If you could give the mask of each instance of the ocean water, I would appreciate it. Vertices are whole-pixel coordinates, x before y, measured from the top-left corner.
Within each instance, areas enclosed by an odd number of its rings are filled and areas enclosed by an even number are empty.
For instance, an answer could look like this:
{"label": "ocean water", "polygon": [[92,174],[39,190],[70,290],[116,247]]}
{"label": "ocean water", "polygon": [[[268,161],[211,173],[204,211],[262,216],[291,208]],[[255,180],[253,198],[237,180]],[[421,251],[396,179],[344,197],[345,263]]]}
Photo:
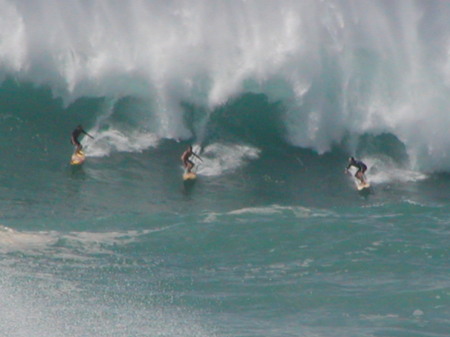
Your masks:
{"label": "ocean water", "polygon": [[[69,2],[0,0],[0,154],[0,337],[177,337],[450,337],[450,110],[450,1],[313,1],[75,1]],[[82,166],[70,167],[70,133],[80,122],[94,138],[81,140],[88,158]],[[349,155],[367,162],[371,189],[358,193],[352,176],[344,173]],[[184,184],[180,156],[190,143],[203,159],[196,162],[197,180]]]}

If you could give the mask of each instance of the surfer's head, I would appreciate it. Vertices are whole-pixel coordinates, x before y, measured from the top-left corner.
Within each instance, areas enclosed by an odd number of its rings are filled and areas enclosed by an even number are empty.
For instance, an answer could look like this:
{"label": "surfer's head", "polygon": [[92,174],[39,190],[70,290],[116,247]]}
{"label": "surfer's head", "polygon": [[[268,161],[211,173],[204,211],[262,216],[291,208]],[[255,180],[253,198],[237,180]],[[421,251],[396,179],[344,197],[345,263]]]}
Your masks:
{"label": "surfer's head", "polygon": [[351,163],[355,161],[355,158],[351,156],[350,158],[349,156],[349,162],[351,162]]}

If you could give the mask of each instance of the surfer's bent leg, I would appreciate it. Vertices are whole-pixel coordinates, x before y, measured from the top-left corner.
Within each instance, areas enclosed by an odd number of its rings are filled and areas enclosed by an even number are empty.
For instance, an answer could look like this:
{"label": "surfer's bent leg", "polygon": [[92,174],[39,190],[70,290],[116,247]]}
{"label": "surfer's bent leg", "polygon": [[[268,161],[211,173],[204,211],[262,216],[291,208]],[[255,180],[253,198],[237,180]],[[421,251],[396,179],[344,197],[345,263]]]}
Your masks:
{"label": "surfer's bent leg", "polygon": [[82,146],[78,141],[76,144],[76,151],[79,152],[82,150]]}
{"label": "surfer's bent leg", "polygon": [[364,178],[364,174],[362,170],[358,170],[355,175],[355,177],[359,179],[361,182],[362,183],[366,182],[365,181]]}
{"label": "surfer's bent leg", "polygon": [[187,168],[188,172],[192,172],[191,171],[194,166],[194,163],[188,159],[187,162]]}

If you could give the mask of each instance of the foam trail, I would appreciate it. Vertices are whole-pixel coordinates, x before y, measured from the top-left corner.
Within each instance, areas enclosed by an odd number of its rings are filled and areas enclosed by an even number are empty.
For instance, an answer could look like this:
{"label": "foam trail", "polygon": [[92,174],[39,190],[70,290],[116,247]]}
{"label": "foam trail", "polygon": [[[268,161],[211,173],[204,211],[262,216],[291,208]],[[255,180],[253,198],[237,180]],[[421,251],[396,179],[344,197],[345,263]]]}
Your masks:
{"label": "foam trail", "polygon": [[198,166],[197,172],[202,175],[209,176],[217,176],[227,172],[233,171],[245,165],[249,160],[253,160],[259,157],[260,150],[253,147],[242,145],[228,145],[216,143],[208,146],[202,151],[202,161],[195,164]]}
{"label": "foam trail", "polygon": [[[420,172],[408,169],[402,166],[385,156],[381,157],[363,157],[362,160],[368,167],[366,177],[371,184],[380,184],[397,183],[414,182],[426,179],[428,176]],[[353,176],[356,172],[356,169],[352,167],[351,170]]]}
{"label": "foam trail", "polygon": [[109,155],[112,151],[127,152],[139,152],[150,147],[155,147],[158,145],[159,139],[156,135],[149,133],[144,133],[136,132],[126,135],[120,131],[115,129],[111,129],[106,131],[103,131],[95,135],[95,140],[89,140],[88,144],[85,148],[88,155],[92,157],[101,157]]}
{"label": "foam trail", "polygon": [[287,109],[284,119],[287,130],[286,139],[293,145],[311,148],[322,153],[349,135],[392,133],[405,144],[412,163],[417,167],[426,170],[450,170],[448,127],[450,123],[450,43],[449,1],[354,1],[346,0],[314,1],[252,1],[216,2],[171,0],[145,2],[141,1],[81,1],[63,2],[59,1],[19,2],[0,0],[0,73],[39,84],[49,84],[56,95],[61,96],[68,102],[82,96],[100,96],[113,97],[134,96],[146,99],[160,137],[185,139],[194,136],[190,127],[185,124],[182,102],[189,102],[204,107],[205,119],[218,106],[244,91],[264,92],[273,100],[281,100]]}

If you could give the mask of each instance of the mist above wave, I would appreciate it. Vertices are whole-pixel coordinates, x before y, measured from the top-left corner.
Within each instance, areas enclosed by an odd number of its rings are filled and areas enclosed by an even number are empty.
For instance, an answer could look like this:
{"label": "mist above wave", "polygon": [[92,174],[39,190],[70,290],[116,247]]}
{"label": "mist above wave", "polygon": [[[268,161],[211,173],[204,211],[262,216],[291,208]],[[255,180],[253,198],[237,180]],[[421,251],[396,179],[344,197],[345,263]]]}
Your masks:
{"label": "mist above wave", "polygon": [[[80,2],[20,2],[0,0],[0,70],[3,75],[12,75],[19,79],[50,86],[54,94],[70,102],[82,96],[102,96],[113,97],[134,96],[144,98],[158,128],[157,137],[185,139],[197,136],[215,109],[243,92],[265,93],[272,101],[281,101],[286,111],[281,117],[286,127],[285,139],[292,145],[311,148],[322,154],[349,135],[355,140],[349,150],[356,149],[358,136],[367,133],[392,133],[404,144],[413,165],[425,170],[446,170],[450,168],[448,127],[450,123],[449,105],[450,61],[448,50],[450,4],[444,2],[390,1],[282,1],[208,2],[200,1],[104,2],[100,1]],[[205,108],[196,131],[187,126],[181,102],[191,102]],[[136,148],[154,145],[153,139]]]}

